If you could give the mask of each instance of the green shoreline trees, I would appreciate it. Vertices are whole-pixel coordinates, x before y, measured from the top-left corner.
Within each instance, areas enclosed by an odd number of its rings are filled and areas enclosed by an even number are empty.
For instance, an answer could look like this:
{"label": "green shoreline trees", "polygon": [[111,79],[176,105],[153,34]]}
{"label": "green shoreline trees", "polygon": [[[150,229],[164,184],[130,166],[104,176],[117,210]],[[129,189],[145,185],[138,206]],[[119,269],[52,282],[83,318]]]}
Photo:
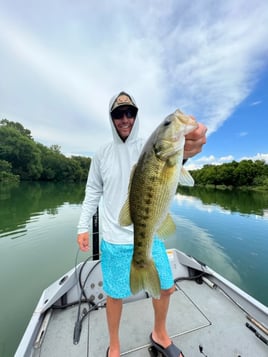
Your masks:
{"label": "green shoreline trees", "polygon": [[[81,182],[87,180],[88,170],[92,159],[88,157],[77,156],[67,157],[62,154],[58,145],[53,145],[49,148],[40,143],[34,141],[31,135],[31,131],[25,128],[19,123],[2,119],[0,122],[0,182],[25,180],[34,181],[38,180],[60,182],[58,181]],[[221,165],[205,165],[201,169],[190,171],[197,185],[219,187],[231,187],[235,188],[239,187],[256,188],[256,187],[268,190],[268,164],[261,160],[244,160],[237,162],[225,163]]]}
{"label": "green shoreline trees", "polygon": [[247,188],[257,187],[265,189],[268,189],[268,165],[262,160],[243,160],[239,162],[233,161],[230,163],[226,163],[219,165],[205,165],[201,169],[190,171],[197,185],[207,186],[236,188],[240,187],[249,187]]}
{"label": "green shoreline trees", "polygon": [[77,156],[67,157],[61,153],[59,145],[53,145],[49,148],[40,143],[34,141],[29,130],[24,128],[20,123],[9,121],[3,118],[0,122],[0,182],[24,180],[34,181],[38,180],[47,181],[57,181],[79,182],[87,180],[88,170],[92,159],[88,157]]}

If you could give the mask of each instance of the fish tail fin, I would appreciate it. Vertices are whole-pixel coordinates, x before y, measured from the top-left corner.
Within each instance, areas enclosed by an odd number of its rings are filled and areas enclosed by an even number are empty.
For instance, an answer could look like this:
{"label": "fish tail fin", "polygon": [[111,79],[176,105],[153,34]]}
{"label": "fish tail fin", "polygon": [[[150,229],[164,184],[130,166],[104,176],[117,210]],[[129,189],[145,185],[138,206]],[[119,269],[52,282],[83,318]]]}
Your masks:
{"label": "fish tail fin", "polygon": [[144,267],[140,267],[133,260],[131,264],[130,279],[130,287],[133,294],[137,294],[139,291],[144,290],[148,292],[153,298],[158,299],[160,298],[161,291],[160,282],[159,276],[153,260],[149,260]]}

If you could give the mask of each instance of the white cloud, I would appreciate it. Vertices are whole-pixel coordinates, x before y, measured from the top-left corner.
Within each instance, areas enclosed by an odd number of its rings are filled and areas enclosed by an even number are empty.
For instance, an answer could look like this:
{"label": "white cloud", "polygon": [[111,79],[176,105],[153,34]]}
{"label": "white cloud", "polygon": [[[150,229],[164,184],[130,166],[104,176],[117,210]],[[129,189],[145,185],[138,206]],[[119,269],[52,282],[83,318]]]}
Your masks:
{"label": "white cloud", "polygon": [[262,104],[262,101],[260,100],[253,102],[249,105],[253,106],[256,106]]}
{"label": "white cloud", "polygon": [[241,137],[247,136],[248,134],[248,132],[242,131],[244,132],[240,132],[239,135]]}
{"label": "white cloud", "polygon": [[248,157],[249,156],[241,157],[239,161],[244,160],[252,160],[254,161],[258,160],[262,160],[266,162],[268,165],[268,153],[258,153],[254,156]]}
{"label": "white cloud", "polygon": [[228,163],[234,161],[241,162],[239,161],[246,160],[254,160],[252,161],[260,160],[264,160],[267,164],[268,162],[268,153],[257,153],[256,155],[252,156],[243,156],[245,157],[236,158],[232,155],[230,155],[222,157],[216,157],[213,155],[211,155],[207,157],[203,156],[198,159],[193,158],[188,161],[185,165],[186,170],[194,170],[202,168],[205,165],[221,165],[224,163]]}
{"label": "white cloud", "polygon": [[130,91],[135,96],[140,107],[142,135],[147,137],[161,119],[177,107],[194,115],[208,126],[208,135],[217,130],[251,91],[267,59],[268,45],[268,3],[264,1],[245,2],[241,0],[220,2],[216,6],[214,1],[169,1],[147,1],[145,10],[143,1],[128,2],[114,1],[80,1],[73,3],[47,1],[43,4],[27,6],[26,0],[21,8],[19,3],[8,2],[0,5],[0,47],[1,63],[0,106],[3,112],[10,114],[9,120],[21,118],[20,122],[32,131],[35,139],[50,144],[59,144],[65,152],[79,153],[96,150],[102,142],[106,142],[110,137],[110,129],[107,120],[108,101],[113,94],[123,89]]}
{"label": "white cloud", "polygon": [[223,157],[219,158],[219,162],[225,163],[226,162],[230,162],[234,160],[234,157],[231,155],[230,155]]}
{"label": "white cloud", "polygon": [[192,166],[193,165],[200,167],[204,166],[205,165],[219,165],[226,162],[230,162],[234,160],[234,159],[233,155],[229,155],[222,157],[220,157],[218,158],[213,155],[209,155],[211,156],[203,156],[197,159],[194,159],[194,158],[189,161],[189,165],[191,165],[191,161],[193,160]]}

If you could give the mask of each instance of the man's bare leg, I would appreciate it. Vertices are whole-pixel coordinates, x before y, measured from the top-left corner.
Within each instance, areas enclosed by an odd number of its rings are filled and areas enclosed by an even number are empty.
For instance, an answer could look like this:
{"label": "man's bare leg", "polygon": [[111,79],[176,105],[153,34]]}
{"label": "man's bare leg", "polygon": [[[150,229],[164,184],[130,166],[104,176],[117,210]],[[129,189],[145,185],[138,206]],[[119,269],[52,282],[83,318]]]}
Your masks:
{"label": "man's bare leg", "polygon": [[119,357],[120,355],[120,349],[119,330],[120,322],[122,311],[122,299],[115,299],[108,296],[107,295],[106,313],[108,328],[110,340],[109,351],[108,356],[111,357]]}
{"label": "man's bare leg", "polygon": [[174,292],[175,288],[174,286],[170,289],[166,290],[162,290],[161,293],[160,299],[152,299],[154,311],[154,318],[155,316],[154,324],[154,328],[152,333],[152,337],[155,342],[159,344],[165,348],[167,348],[171,343],[172,342],[169,337],[166,328],[166,322],[169,305],[170,299],[171,294]]}

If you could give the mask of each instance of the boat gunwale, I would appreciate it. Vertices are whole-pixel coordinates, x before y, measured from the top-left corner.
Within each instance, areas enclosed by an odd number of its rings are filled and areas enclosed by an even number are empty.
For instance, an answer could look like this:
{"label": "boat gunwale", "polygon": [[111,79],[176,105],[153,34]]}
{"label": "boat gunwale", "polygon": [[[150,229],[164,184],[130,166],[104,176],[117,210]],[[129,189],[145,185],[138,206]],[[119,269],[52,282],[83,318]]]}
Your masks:
{"label": "boat gunwale", "polygon": [[[189,256],[182,252],[176,249],[168,249],[167,251],[169,255],[173,254],[173,262],[171,259],[171,265],[173,272],[176,272],[176,266],[178,263],[183,267],[187,269],[192,269],[197,272],[204,273],[204,276],[211,281],[212,287],[220,290],[241,309],[249,316],[252,317],[267,327],[268,325],[268,308],[263,304],[248,294],[231,282],[204,264],[200,262],[193,257]],[[32,356],[34,343],[47,311],[56,303],[60,300],[63,295],[70,293],[71,290],[79,286],[78,275],[84,263],[83,262],[70,270],[65,274],[50,285],[43,291],[30,320],[22,338],[15,354],[15,357],[28,356]],[[89,266],[91,267],[99,261],[90,261]],[[135,300],[143,299],[145,295],[139,295]],[[184,277],[174,275],[174,279],[176,282],[176,278],[182,278]],[[179,283],[175,284],[179,287]]]}

